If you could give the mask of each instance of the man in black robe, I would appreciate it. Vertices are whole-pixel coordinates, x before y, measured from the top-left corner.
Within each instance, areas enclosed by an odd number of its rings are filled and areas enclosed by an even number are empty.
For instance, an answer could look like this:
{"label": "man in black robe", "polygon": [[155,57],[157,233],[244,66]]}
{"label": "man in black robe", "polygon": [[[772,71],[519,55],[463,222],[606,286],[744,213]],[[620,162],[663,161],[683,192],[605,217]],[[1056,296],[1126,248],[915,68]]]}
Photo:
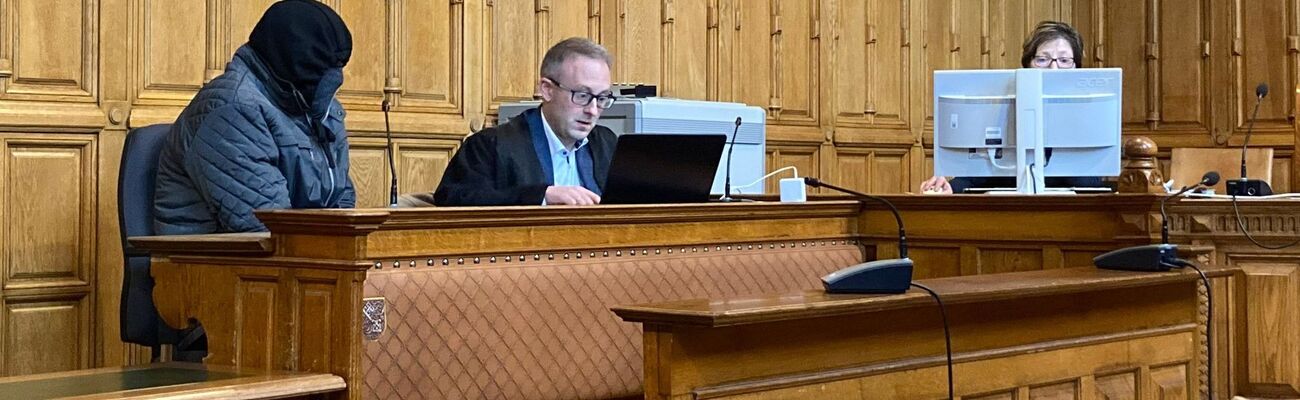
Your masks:
{"label": "man in black robe", "polygon": [[542,100],[541,107],[528,110],[504,124],[470,135],[451,160],[434,195],[434,204],[441,206],[538,205],[590,205],[599,203],[616,142],[616,135],[607,128],[596,125],[601,113],[613,104],[610,79],[611,57],[603,47],[585,38],[569,38],[553,46],[543,59],[538,87]]}

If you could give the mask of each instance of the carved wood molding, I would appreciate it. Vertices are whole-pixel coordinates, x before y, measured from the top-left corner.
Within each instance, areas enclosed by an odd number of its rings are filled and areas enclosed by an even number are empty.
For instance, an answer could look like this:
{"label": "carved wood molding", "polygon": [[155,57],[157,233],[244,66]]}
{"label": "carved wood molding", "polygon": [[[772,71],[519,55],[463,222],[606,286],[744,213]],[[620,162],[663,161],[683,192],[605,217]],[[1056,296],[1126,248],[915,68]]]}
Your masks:
{"label": "carved wood molding", "polygon": [[375,270],[404,269],[415,269],[429,267],[486,267],[508,265],[554,265],[586,260],[617,258],[625,258],[648,261],[660,258],[690,254],[707,255],[711,253],[726,253],[744,251],[759,251],[784,252],[799,249],[842,246],[861,246],[857,238],[832,237],[750,242],[739,242],[733,241],[684,245],[621,247],[597,247],[581,249],[553,249],[545,251],[503,254],[474,252],[459,254],[442,254],[435,257],[420,257],[374,260],[371,268]]}

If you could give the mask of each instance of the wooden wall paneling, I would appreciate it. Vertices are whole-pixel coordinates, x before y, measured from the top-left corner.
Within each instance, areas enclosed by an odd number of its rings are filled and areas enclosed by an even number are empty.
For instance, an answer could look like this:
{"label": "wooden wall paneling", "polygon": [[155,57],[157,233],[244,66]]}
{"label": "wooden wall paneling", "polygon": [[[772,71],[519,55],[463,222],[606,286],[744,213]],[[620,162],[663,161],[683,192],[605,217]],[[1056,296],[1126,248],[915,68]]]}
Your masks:
{"label": "wooden wall paneling", "polygon": [[[710,57],[708,99],[719,101],[738,101],[737,88],[739,84],[737,76],[740,48],[737,44],[739,39],[740,21],[737,0],[711,0],[713,7],[710,15],[709,48],[713,51]],[[749,104],[756,106],[763,106],[760,104]]]}
{"label": "wooden wall paneling", "polygon": [[[910,43],[905,36],[908,26],[905,22],[911,2],[874,0],[863,2],[850,2],[843,4],[826,18],[832,19],[831,50],[826,58],[834,75],[828,97],[823,102],[833,101],[835,127],[863,127],[876,128],[870,132],[906,142],[914,141],[907,115],[909,94],[907,86],[910,69]],[[843,142],[842,135],[837,131],[836,142]],[[867,136],[864,140],[876,139],[874,134]]]}
{"label": "wooden wall paneling", "polygon": [[1276,352],[1284,346],[1293,345],[1297,337],[1289,332],[1300,330],[1300,315],[1294,315],[1298,305],[1297,294],[1300,290],[1300,268],[1293,262],[1282,262],[1266,258],[1256,259],[1247,255],[1228,254],[1229,263],[1242,267],[1244,272],[1245,306],[1246,320],[1250,321],[1244,334],[1245,359],[1242,385],[1253,394],[1286,397],[1300,397],[1300,357],[1294,354],[1287,354]]}
{"label": "wooden wall paneling", "polygon": [[[818,109],[820,46],[820,3],[794,0],[740,1],[737,19],[738,32],[736,61],[732,66],[736,73],[733,83],[737,97],[731,100],[766,108],[769,124],[784,125],[815,126],[818,120]],[[769,138],[780,133],[769,128]]]}
{"label": "wooden wall paneling", "polygon": [[907,173],[907,167],[910,163],[910,147],[896,148],[881,147],[871,148],[856,148],[844,146],[836,146],[834,176],[838,184],[872,193],[899,193],[909,190],[913,180],[919,180]]}
{"label": "wooden wall paneling", "polygon": [[[915,40],[921,43],[915,57],[916,72],[921,76],[911,76],[911,93],[920,95],[909,103],[912,110],[919,110],[918,134],[925,146],[933,148],[933,73],[937,70],[966,69],[978,69],[988,67],[992,61],[983,54],[983,49],[991,47],[988,42],[991,28],[984,20],[990,18],[1002,10],[989,10],[990,4],[997,5],[993,0],[970,1],[952,0],[912,0],[917,9],[912,15],[918,30]],[[1023,12],[1023,7],[1008,6],[1006,18],[1018,18],[1016,12]],[[962,18],[975,14],[980,18]]]}
{"label": "wooden wall paneling", "polygon": [[913,279],[924,279],[963,275],[961,268],[961,246],[937,246],[928,244],[920,246],[909,245],[908,250],[909,257],[916,263],[929,267],[915,270]]}
{"label": "wooden wall paneling", "polygon": [[[92,103],[96,100],[98,52],[98,7],[96,0],[8,0],[0,4],[5,14],[0,25],[0,36],[7,40],[0,46],[0,69],[8,79],[0,80],[0,100],[38,100],[68,102]],[[56,47],[50,43],[60,43]]]}
{"label": "wooden wall paneling", "polygon": [[0,326],[0,376],[88,368],[95,362],[94,333],[94,297],[96,199],[95,139],[88,135],[38,135],[5,133],[0,136],[0,218],[5,228],[0,231],[0,258],[4,272],[0,278],[0,302],[4,303]]}
{"label": "wooden wall paneling", "polygon": [[457,149],[459,142],[402,139],[396,141],[397,147],[396,152],[399,181],[400,193],[433,192],[441,180],[444,170]]}
{"label": "wooden wall paneling", "polygon": [[710,49],[714,49],[715,34],[711,33],[716,27],[716,6],[710,2],[701,1],[645,0],[603,0],[600,7],[611,17],[601,19],[600,41],[614,54],[616,65],[613,72],[613,82],[657,84],[661,96],[703,100],[709,98],[710,71],[716,60]]}
{"label": "wooden wall paneling", "polygon": [[909,169],[911,152],[909,148],[891,148],[883,147],[873,150],[871,182],[867,188],[873,193],[901,193],[909,190],[913,182],[918,182],[928,177],[922,177],[911,174]]}
{"label": "wooden wall paneling", "polygon": [[484,46],[483,69],[485,82],[483,94],[488,114],[495,114],[501,103],[531,99],[534,93],[542,54],[538,52],[536,25],[539,23],[534,16],[534,5],[524,1],[485,0],[485,28],[487,32],[485,39],[488,45]]}
{"label": "wooden wall paneling", "polygon": [[[344,83],[337,95],[339,101],[352,110],[379,110],[388,80],[388,65],[394,62],[388,49],[390,14],[390,7],[400,6],[401,2],[385,2],[386,6],[381,7],[370,0],[337,0],[324,2],[337,11],[346,23],[353,37],[351,60],[344,69]],[[422,73],[433,75],[435,71],[427,71]]]}
{"label": "wooden wall paneling", "polygon": [[202,2],[180,2],[153,0],[130,0],[127,28],[131,38],[128,44],[131,54],[131,99],[133,105],[159,105],[183,107],[204,84],[208,65],[207,37],[209,8]]}
{"label": "wooden wall paneling", "polygon": [[[1300,42],[1297,38],[1294,3],[1287,1],[1238,1],[1231,3],[1230,13],[1234,18],[1232,31],[1235,35],[1232,44],[1232,79],[1231,92],[1223,95],[1231,101],[1229,117],[1234,138],[1240,140],[1238,135],[1244,135],[1247,123],[1256,102],[1255,90],[1258,83],[1264,83],[1285,93],[1286,88],[1295,88],[1297,83],[1295,60],[1296,54],[1300,49]],[[1294,109],[1294,97],[1286,95],[1268,95],[1260,104],[1252,142],[1263,136],[1277,135],[1291,137],[1294,131],[1288,117]]]}
{"label": "wooden wall paneling", "polygon": [[[218,66],[216,70],[223,71],[226,64],[237,49],[247,42],[250,33],[263,14],[277,0],[213,0],[215,4],[210,3],[210,6],[217,7],[224,17],[218,20],[225,23],[220,27],[221,31],[217,35],[219,42],[212,44],[224,51],[218,53],[213,53],[214,61],[209,67]],[[358,36],[355,28],[349,23],[349,27],[353,34],[355,43]],[[354,47],[353,59],[359,59]]]}
{"label": "wooden wall paneling", "polygon": [[[357,198],[357,207],[361,208],[370,207],[387,207],[389,203],[389,188],[391,175],[389,169],[386,142],[385,138],[358,137],[350,137],[349,142],[350,161],[349,172],[356,190]],[[399,182],[399,193],[405,193],[406,186]],[[399,175],[399,180],[406,177]]]}
{"label": "wooden wall paneling", "polygon": [[3,306],[3,314],[0,318],[1,335],[3,340],[0,344],[0,355],[3,359],[0,376],[11,376],[89,368],[93,365],[92,298],[88,290],[17,296],[7,294],[0,302]]}
{"label": "wooden wall paneling", "polygon": [[[535,75],[545,51],[554,44],[569,37],[586,37],[595,40],[599,43],[604,43],[605,38],[601,38],[601,27],[609,20],[614,18],[614,11],[616,7],[606,4],[607,0],[533,0],[537,3],[535,10],[538,14],[538,21],[545,29],[539,32],[539,37],[543,39],[539,42],[537,63],[532,66]],[[602,18],[608,12],[611,18]],[[499,2],[503,0],[494,0]]]}
{"label": "wooden wall paneling", "polygon": [[1043,269],[1044,263],[1043,251],[1038,248],[1001,248],[983,247],[978,249],[978,257],[979,263],[978,274],[989,274]]}
{"label": "wooden wall paneling", "polygon": [[452,2],[447,4],[428,2],[390,2],[394,16],[390,23],[395,27],[390,30],[393,43],[389,54],[395,66],[385,85],[385,92],[400,93],[397,104],[402,111],[423,112],[462,116],[465,36],[464,31],[465,6],[463,2]]}
{"label": "wooden wall paneling", "polygon": [[[394,138],[395,165],[399,180],[399,193],[408,193],[431,192],[435,190],[450,159],[459,145],[459,141],[437,140],[418,138]],[[387,207],[391,174],[389,168],[385,139],[372,137],[352,137],[350,141],[350,173],[357,191],[357,207]]]}
{"label": "wooden wall paneling", "polygon": [[1291,185],[1294,159],[1294,153],[1284,155],[1275,150],[1273,161],[1271,184],[1274,193],[1289,193],[1294,186]]}
{"label": "wooden wall paneling", "polygon": [[874,154],[870,149],[862,149],[842,147],[836,148],[835,161],[835,166],[832,170],[836,174],[833,178],[835,184],[861,191],[870,191],[871,183],[871,178],[874,174],[873,162]]}
{"label": "wooden wall paneling", "polygon": [[[767,164],[769,170],[774,170],[788,166],[794,166],[801,176],[820,176],[819,146],[799,143],[790,143],[774,142],[769,138],[767,145]],[[779,179],[769,179],[766,183],[765,193],[779,193]]]}
{"label": "wooden wall paneling", "polygon": [[668,39],[675,24],[671,20],[673,9],[672,5],[656,0],[605,0],[602,5],[602,9],[612,13],[611,17],[602,19],[601,42],[614,56],[614,66],[612,70],[612,80],[616,82],[632,82],[662,85],[666,76],[664,72],[669,56],[666,52],[670,50]]}
{"label": "wooden wall paneling", "polygon": [[1200,0],[1190,4],[1170,4],[1158,2],[1156,23],[1149,30],[1155,37],[1147,58],[1155,57],[1158,68],[1153,74],[1159,83],[1150,87],[1156,91],[1152,98],[1157,102],[1153,107],[1157,117],[1152,128],[1163,131],[1173,131],[1183,135],[1202,138],[1211,135],[1213,128],[1210,114],[1212,95],[1210,73],[1210,30],[1209,24],[1210,0]]}
{"label": "wooden wall paneling", "polygon": [[1148,1],[1107,1],[1104,18],[1107,22],[1106,29],[1100,36],[1105,44],[1097,56],[1106,61],[1097,66],[1124,68],[1122,112],[1123,130],[1132,133],[1150,134],[1150,123],[1156,119],[1152,96],[1155,94],[1147,84],[1153,80],[1150,75],[1152,69],[1147,63],[1148,58],[1149,34],[1146,28],[1153,20],[1149,15]]}
{"label": "wooden wall paneling", "polygon": [[0,135],[3,140],[5,196],[4,207],[5,234],[4,285],[5,290],[51,287],[85,287],[93,282],[95,215],[95,153],[93,137],[64,137],[57,139],[42,137]]}
{"label": "wooden wall paneling", "polygon": [[702,100],[708,99],[710,56],[713,52],[709,41],[710,31],[716,27],[708,20],[715,7],[707,1],[699,1],[663,0],[663,15],[664,47],[662,59],[664,75],[661,79],[661,95],[678,98]]}

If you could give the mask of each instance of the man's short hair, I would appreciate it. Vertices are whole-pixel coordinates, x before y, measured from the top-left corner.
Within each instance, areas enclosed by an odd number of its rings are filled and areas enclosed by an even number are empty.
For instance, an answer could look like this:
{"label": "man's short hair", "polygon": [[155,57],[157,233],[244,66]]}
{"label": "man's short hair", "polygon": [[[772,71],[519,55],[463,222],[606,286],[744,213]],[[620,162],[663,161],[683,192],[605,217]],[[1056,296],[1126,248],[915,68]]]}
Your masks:
{"label": "man's short hair", "polygon": [[612,68],[612,58],[605,48],[589,39],[581,37],[571,37],[556,44],[547,51],[543,59],[540,70],[541,76],[552,80],[559,74],[562,63],[575,56],[581,56],[602,61],[608,66]]}

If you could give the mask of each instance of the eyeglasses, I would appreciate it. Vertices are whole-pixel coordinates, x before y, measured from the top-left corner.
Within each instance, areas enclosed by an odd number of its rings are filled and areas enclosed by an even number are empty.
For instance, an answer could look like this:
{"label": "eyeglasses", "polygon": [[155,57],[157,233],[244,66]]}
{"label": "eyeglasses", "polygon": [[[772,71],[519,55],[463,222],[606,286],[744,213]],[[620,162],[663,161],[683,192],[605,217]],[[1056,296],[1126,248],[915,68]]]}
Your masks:
{"label": "eyeglasses", "polygon": [[553,78],[545,78],[558,88],[571,92],[571,99],[572,103],[578,106],[585,107],[595,101],[598,108],[605,109],[611,108],[617,98],[611,94],[602,94],[598,95],[587,91],[582,91],[566,88]]}
{"label": "eyeglasses", "polygon": [[1066,57],[1054,58],[1043,56],[1037,56],[1032,59],[1032,66],[1039,68],[1046,68],[1053,62],[1055,62],[1059,68],[1071,68],[1075,67],[1075,60],[1071,57]]}

